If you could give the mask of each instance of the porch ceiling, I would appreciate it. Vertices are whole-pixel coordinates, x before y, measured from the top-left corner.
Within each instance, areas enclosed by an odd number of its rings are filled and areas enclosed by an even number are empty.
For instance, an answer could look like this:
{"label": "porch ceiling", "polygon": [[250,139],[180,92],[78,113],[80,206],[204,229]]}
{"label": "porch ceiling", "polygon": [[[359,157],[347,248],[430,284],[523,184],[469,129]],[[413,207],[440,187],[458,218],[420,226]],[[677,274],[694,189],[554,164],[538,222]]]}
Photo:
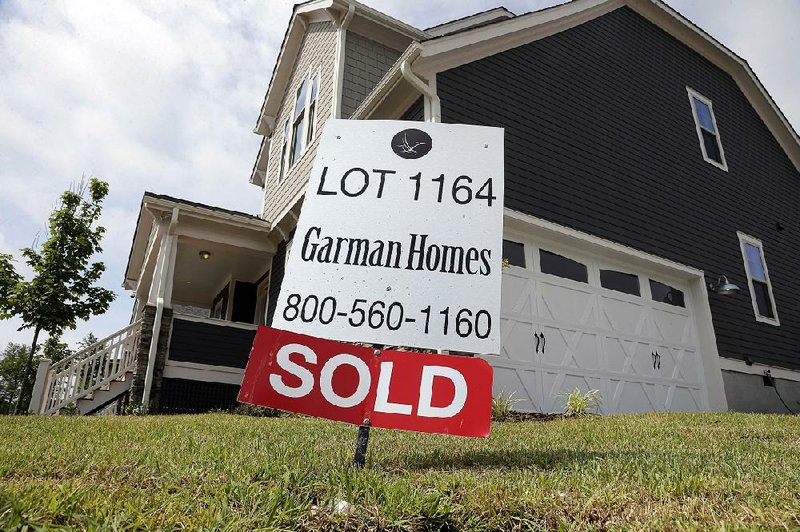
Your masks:
{"label": "porch ceiling", "polygon": [[[236,281],[255,282],[265,273],[269,266],[272,253],[253,250],[219,243],[180,236],[178,242],[174,273],[172,298],[174,302],[203,306],[210,306],[213,299],[230,280]],[[207,251],[212,255],[205,260],[200,257],[200,251]]]}

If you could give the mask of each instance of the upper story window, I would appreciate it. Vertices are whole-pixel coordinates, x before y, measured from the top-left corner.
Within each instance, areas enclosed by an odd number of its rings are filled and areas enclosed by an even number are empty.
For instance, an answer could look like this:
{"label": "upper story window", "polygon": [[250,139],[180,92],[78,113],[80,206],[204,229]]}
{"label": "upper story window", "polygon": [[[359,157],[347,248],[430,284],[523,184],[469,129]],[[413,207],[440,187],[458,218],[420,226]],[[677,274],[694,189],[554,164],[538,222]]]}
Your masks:
{"label": "upper story window", "polygon": [[295,98],[293,112],[290,118],[285,122],[280,177],[299,160],[305,150],[315,138],[316,132],[316,114],[318,87],[318,75],[312,75],[304,78],[297,90]]}
{"label": "upper story window", "polygon": [[282,146],[280,163],[279,182],[283,177],[285,172],[286,166],[287,151],[289,142],[290,120],[286,120],[284,125]]}
{"label": "upper story window", "polygon": [[689,98],[691,103],[694,120],[702,154],[705,160],[717,167],[727,171],[727,165],[725,161],[724,152],[713,110],[712,103],[709,99],[703,96],[692,89],[687,87]]}
{"label": "upper story window", "polygon": [[738,234],[750,291],[751,299],[755,315],[756,321],[779,325],[778,316],[767,266],[764,256],[763,246],[760,240],[740,232]]}

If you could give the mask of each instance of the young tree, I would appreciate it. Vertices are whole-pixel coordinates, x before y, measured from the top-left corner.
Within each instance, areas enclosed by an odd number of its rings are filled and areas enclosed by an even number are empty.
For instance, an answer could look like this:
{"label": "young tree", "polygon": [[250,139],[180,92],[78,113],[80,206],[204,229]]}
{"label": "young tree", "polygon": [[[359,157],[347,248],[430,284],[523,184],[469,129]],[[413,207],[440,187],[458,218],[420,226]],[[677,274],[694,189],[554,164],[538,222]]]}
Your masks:
{"label": "young tree", "polygon": [[72,355],[72,351],[66,343],[60,341],[60,338],[50,335],[43,345],[43,349],[42,356],[54,363],[58,362]]}
{"label": "young tree", "polygon": [[[21,387],[28,354],[28,349],[24,344],[8,343],[4,350],[0,354],[0,414],[12,414],[18,399]],[[23,402],[30,399],[29,395],[22,398]]]}
{"label": "young tree", "polygon": [[0,253],[0,319],[7,319],[11,316],[8,303],[14,289],[21,278],[16,272],[13,265],[13,257],[8,254],[4,254]]}
{"label": "young tree", "polygon": [[90,332],[82,338],[78,343],[78,345],[81,349],[85,349],[99,342],[99,338],[98,338],[91,332]]}
{"label": "young tree", "polygon": [[[57,339],[64,329],[74,329],[78,320],[84,320],[106,311],[116,295],[112,291],[95,285],[105,270],[103,262],[89,262],[94,254],[102,251],[100,244],[105,229],[97,224],[100,215],[103,200],[108,194],[108,183],[92,178],[87,185],[83,180],[79,186],[62,194],[60,202],[49,217],[48,237],[39,251],[30,248],[22,249],[22,256],[33,271],[33,278],[24,281],[12,269],[4,275],[17,280],[11,284],[7,298],[0,300],[0,317],[18,316],[23,322],[21,329],[33,329],[33,339],[29,350],[15,413],[21,413],[25,407],[22,398],[30,393],[33,359],[41,332],[45,331]],[[0,267],[7,268],[11,261],[7,260]]]}

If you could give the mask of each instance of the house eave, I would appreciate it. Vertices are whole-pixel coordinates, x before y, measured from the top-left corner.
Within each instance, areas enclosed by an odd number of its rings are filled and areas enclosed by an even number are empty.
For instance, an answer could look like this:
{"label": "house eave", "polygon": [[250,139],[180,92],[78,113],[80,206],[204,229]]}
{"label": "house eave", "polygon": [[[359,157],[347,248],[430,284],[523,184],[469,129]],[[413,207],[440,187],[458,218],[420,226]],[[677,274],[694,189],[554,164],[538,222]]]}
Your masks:
{"label": "house eave", "polygon": [[122,285],[127,290],[135,289],[141,277],[142,262],[145,257],[147,248],[151,238],[153,225],[162,213],[168,215],[177,208],[180,216],[188,216],[192,218],[208,221],[228,227],[233,231],[245,229],[260,232],[265,235],[265,241],[269,238],[271,227],[269,223],[254,215],[203,204],[169,196],[145,192],[143,196]]}
{"label": "house eave", "polygon": [[[797,170],[800,171],[800,138],[746,61],[735,54],[684,17],[660,0],[575,0],[564,4],[455,33],[431,38],[411,45],[363,102],[353,117],[362,119],[371,117],[392,91],[402,90],[409,91],[409,86],[399,82],[399,67],[405,59],[411,62],[415,73],[431,80],[436,74],[573,28],[622,7],[626,6],[701,55],[731,76],[779,143]],[[407,56],[413,49],[414,57]]]}
{"label": "house eave", "polygon": [[254,133],[265,136],[271,136],[275,127],[276,116],[291,73],[296,56],[299,51],[308,21],[314,21],[320,17],[337,23],[341,14],[346,13],[350,5],[355,6],[355,16],[369,21],[407,38],[421,40],[431,35],[354,0],[313,0],[295,6],[281,47],[255,128]]}

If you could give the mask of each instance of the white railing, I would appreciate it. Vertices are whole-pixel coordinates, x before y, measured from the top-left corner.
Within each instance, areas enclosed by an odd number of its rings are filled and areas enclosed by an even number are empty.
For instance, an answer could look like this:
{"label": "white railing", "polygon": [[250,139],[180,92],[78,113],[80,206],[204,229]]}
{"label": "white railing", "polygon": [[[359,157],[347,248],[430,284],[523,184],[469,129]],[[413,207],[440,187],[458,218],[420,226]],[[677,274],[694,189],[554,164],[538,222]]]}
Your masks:
{"label": "white railing", "polygon": [[140,338],[141,319],[109,336],[85,348],[71,356],[52,365],[47,372],[39,414],[48,415],[56,413],[63,407],[120,378],[128,372],[132,372],[135,366],[137,350]]}

